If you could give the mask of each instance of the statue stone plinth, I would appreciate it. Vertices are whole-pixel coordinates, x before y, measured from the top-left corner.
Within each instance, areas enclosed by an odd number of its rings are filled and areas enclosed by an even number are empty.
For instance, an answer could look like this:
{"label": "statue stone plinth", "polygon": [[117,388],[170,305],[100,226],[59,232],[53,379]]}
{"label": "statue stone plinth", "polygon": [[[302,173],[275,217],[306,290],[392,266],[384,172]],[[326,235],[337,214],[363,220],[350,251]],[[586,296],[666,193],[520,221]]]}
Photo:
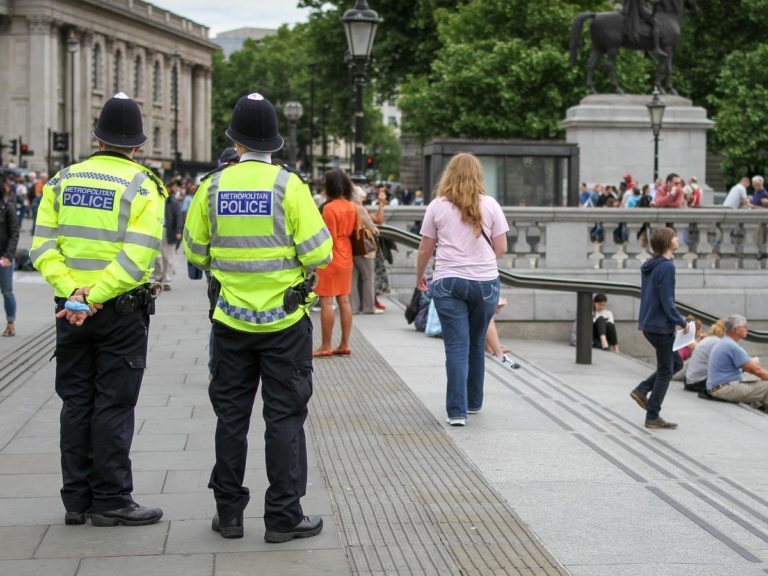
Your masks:
{"label": "statue stone plinth", "polygon": [[[631,173],[639,184],[651,183],[653,177],[654,155],[654,139],[647,106],[652,96],[640,95],[617,95],[599,94],[585,97],[578,105],[569,109],[561,126],[566,132],[566,142],[579,144],[580,153],[580,179],[590,184],[599,183],[619,185],[625,173]],[[695,175],[705,188],[707,133],[714,125],[704,108],[695,106],[688,99],[676,96],[661,96],[666,106],[659,142],[659,177],[663,180],[668,172],[676,172],[685,180]]]}

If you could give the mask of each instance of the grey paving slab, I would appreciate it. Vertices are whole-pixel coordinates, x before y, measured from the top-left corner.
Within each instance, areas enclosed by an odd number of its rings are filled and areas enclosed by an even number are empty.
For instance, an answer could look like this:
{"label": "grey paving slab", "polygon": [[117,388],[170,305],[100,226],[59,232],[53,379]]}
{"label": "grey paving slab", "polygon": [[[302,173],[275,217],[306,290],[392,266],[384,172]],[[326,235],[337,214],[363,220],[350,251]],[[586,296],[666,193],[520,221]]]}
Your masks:
{"label": "grey paving slab", "polygon": [[18,560],[0,561],[0,574],[11,576],[74,576],[77,571],[79,563],[79,559],[47,559],[45,560]]}
{"label": "grey paving slab", "polygon": [[183,433],[175,434],[145,434],[141,433],[134,436],[132,443],[132,453],[147,452],[174,452],[184,450],[187,443],[187,435]]}
{"label": "grey paving slab", "polygon": [[59,448],[59,442],[58,435],[54,436],[40,437],[17,437],[10,440],[0,452],[5,455],[10,454],[42,454],[58,452]]}
{"label": "grey paving slab", "polygon": [[60,456],[57,451],[48,453],[39,453],[31,454],[27,453],[15,454],[0,453],[0,474],[33,474],[60,473]]}
{"label": "grey paving slab", "polygon": [[160,419],[161,420],[189,419],[192,414],[192,408],[188,406],[164,406],[156,407],[147,406],[143,402],[136,408],[136,418],[149,421]]}
{"label": "grey paving slab", "polygon": [[136,555],[140,556],[162,554],[164,550],[165,539],[170,523],[162,522],[150,526],[128,527],[121,526],[108,528],[96,527],[90,525],[76,526],[53,526],[49,528],[35,554],[35,558],[80,558]]}
{"label": "grey paving slab", "polygon": [[718,565],[674,563],[667,564],[651,563],[633,564],[587,565],[588,566],[570,565],[566,566],[573,576],[646,576],[650,574],[657,576],[765,576],[766,572],[764,568],[757,566],[732,565],[728,564]]}
{"label": "grey paving slab", "polygon": [[0,560],[31,559],[43,538],[49,530],[49,526],[14,526],[12,527],[0,527]]}
{"label": "grey paving slab", "polygon": [[259,519],[249,520],[244,523],[245,535],[243,539],[224,539],[211,530],[211,522],[207,520],[191,520],[172,522],[168,536],[166,550],[167,554],[190,553],[205,553],[310,550],[341,549],[341,544],[335,522],[332,518],[324,518],[324,525],[323,532],[316,537],[304,539],[296,539],[286,543],[278,544],[270,544],[263,541],[264,527]]}
{"label": "grey paving slab", "polygon": [[257,566],[262,574],[278,574],[282,576],[313,576],[317,575],[342,576],[352,574],[346,556],[342,549],[333,550],[313,550],[285,552],[277,551],[221,554],[217,554],[215,576],[240,576],[251,573]]}
{"label": "grey paving slab", "polygon": [[213,574],[214,562],[213,554],[192,554],[186,555],[128,556],[103,558],[87,558],[83,560],[77,576],[209,576]]}
{"label": "grey paving slab", "polygon": [[65,512],[57,489],[47,496],[25,497],[17,496],[6,498],[0,498],[0,526],[42,526],[58,524],[63,524]]}

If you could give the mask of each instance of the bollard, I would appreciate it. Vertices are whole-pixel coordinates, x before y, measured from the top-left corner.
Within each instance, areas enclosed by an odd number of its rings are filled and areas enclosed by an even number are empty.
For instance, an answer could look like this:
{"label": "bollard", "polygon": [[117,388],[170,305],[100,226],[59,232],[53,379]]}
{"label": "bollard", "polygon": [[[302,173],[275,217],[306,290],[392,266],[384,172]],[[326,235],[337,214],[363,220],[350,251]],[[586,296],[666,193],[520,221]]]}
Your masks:
{"label": "bollard", "polygon": [[593,336],[592,317],[593,315],[592,292],[577,292],[577,320],[576,357],[576,363],[590,365],[592,358]]}

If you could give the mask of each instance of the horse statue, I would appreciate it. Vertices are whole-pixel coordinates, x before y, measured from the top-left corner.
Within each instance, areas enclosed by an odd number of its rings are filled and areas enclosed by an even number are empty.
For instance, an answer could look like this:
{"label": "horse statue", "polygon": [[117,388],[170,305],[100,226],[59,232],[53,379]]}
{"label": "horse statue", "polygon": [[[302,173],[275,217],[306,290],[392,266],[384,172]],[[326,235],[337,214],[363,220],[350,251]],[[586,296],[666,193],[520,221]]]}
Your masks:
{"label": "horse statue", "polygon": [[[592,19],[589,29],[592,42],[592,51],[587,66],[586,85],[592,94],[596,93],[593,82],[593,71],[604,55],[608,55],[605,65],[616,94],[624,94],[617,80],[615,69],[615,61],[620,48],[643,51],[647,54],[655,54],[657,65],[655,75],[655,86],[660,93],[677,95],[672,78],[672,56],[681,35],[681,25],[686,9],[697,15],[700,11],[696,0],[656,0],[653,12],[653,21],[657,28],[658,42],[655,46],[653,30],[648,22],[640,22],[636,34],[628,34],[628,16],[623,12],[581,13],[573,20],[570,42],[571,65],[576,66],[581,42],[581,33],[584,21]],[[661,85],[666,78],[667,90]]]}

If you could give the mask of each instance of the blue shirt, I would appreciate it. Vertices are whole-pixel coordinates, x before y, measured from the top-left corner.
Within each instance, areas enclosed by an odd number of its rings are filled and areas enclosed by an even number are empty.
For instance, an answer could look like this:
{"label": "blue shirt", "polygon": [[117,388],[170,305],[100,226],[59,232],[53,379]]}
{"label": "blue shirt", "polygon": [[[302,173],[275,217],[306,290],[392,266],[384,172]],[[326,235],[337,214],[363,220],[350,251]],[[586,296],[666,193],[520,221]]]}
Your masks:
{"label": "blue shirt", "polygon": [[706,385],[708,390],[722,384],[737,380],[740,381],[742,374],[741,366],[753,359],[739,344],[730,337],[726,335],[715,345],[710,354],[708,366],[708,373]]}
{"label": "blue shirt", "polygon": [[756,206],[762,207],[762,199],[768,199],[768,190],[764,188],[757,191],[752,195],[751,203]]}

